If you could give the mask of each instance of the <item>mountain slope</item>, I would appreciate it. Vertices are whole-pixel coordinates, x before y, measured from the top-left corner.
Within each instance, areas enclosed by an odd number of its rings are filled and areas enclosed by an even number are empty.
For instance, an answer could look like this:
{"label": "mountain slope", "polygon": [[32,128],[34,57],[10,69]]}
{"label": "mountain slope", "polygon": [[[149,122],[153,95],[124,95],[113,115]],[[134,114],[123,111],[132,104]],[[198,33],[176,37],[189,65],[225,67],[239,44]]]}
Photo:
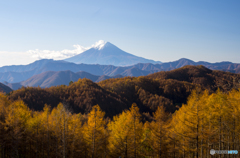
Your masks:
{"label": "mountain slope", "polygon": [[21,82],[21,85],[25,86],[36,87],[38,86],[43,87],[49,87],[59,85],[66,84],[66,82],[68,82],[67,85],[71,80],[73,81],[77,81],[78,79],[78,75],[70,71],[64,71],[56,72],[52,71],[48,71],[34,76],[25,81]]}
{"label": "mountain slope", "polygon": [[0,83],[0,92],[7,93],[11,92],[13,90],[11,88],[7,86],[2,83]]}
{"label": "mountain slope", "polygon": [[21,82],[21,85],[25,86],[36,87],[38,86],[43,87],[48,87],[60,85],[68,85],[70,81],[76,82],[79,78],[82,78],[89,77],[89,79],[96,80],[98,79],[98,76],[95,76],[85,72],[81,72],[75,73],[71,71],[56,71],[58,72],[52,71],[48,71],[37,75],[32,76],[32,77],[25,81]]}
{"label": "mountain slope", "polygon": [[107,79],[116,78],[120,78],[124,77],[124,76],[117,74],[119,75],[111,76],[112,77],[104,75],[103,75],[98,78],[95,82],[100,82]]}
{"label": "mountain slope", "polygon": [[131,68],[126,70],[122,73],[120,73],[124,76],[135,76],[136,77],[141,76],[145,76],[149,74],[151,72],[147,71],[141,70],[135,67],[133,67]]}
{"label": "mountain slope", "polygon": [[42,87],[44,88],[53,86],[64,85],[69,85],[70,80],[71,81],[75,82],[80,79],[86,78],[91,80],[94,82],[99,82],[103,80],[111,78],[122,77],[121,75],[112,76],[112,77],[104,75],[100,76],[93,75],[89,73],[82,71],[74,73],[74,72],[68,70],[66,71],[50,71],[44,72],[40,74],[35,75],[28,79],[24,81],[16,83],[12,83],[4,82],[4,84],[8,86],[14,90],[16,90],[22,87],[22,86],[27,87],[27,86],[32,87]]}
{"label": "mountain slope", "polygon": [[105,42],[107,43],[102,43],[102,45],[97,47],[94,47],[82,53],[77,55],[70,58],[65,59],[65,61],[71,62],[79,64],[79,63],[90,64],[112,65],[118,66],[122,66],[133,65],[139,63],[158,63],[158,62],[140,57],[133,55],[122,50],[117,47],[109,42]]}
{"label": "mountain slope", "polygon": [[178,68],[180,68],[187,65],[192,65],[196,66],[199,65],[203,65],[203,66],[212,70],[219,70],[226,71],[230,71],[234,73],[237,73],[237,69],[240,68],[240,64],[228,62],[223,62],[211,63],[202,61],[196,62],[193,61],[185,58],[182,58],[176,61],[163,63],[161,64],[155,64],[155,66],[158,70],[162,70],[166,71],[171,70]]}
{"label": "mountain slope", "polygon": [[5,81],[13,83],[20,82],[24,80],[33,76],[35,72],[34,70],[30,70],[32,71],[16,72],[11,72],[13,71],[7,72],[0,72],[0,82],[4,82]]}
{"label": "mountain slope", "polygon": [[34,62],[27,65],[18,65],[6,66],[0,67],[0,72],[25,72],[29,71],[36,70],[43,68],[47,63],[55,61],[51,59],[41,59],[43,60],[38,60]]}
{"label": "mountain slope", "polygon": [[21,88],[22,87],[24,86],[20,84],[22,83],[21,82],[15,83],[2,82],[7,86],[9,87],[13,90],[16,90]]}
{"label": "mountain slope", "polygon": [[[104,75],[104,74],[103,70],[99,67],[99,65],[76,64],[64,61],[59,61],[53,60],[43,59],[34,62],[28,65],[7,66],[1,67],[0,68],[0,82],[4,82],[13,83],[24,81],[35,75],[40,74],[44,72],[51,71],[65,71],[69,70],[73,72],[85,71],[95,75],[100,75],[98,76]],[[108,66],[103,66],[106,67]]]}
{"label": "mountain slope", "polygon": [[75,73],[80,77],[78,78],[86,78],[92,80],[94,82],[99,79],[99,76],[93,75],[84,71],[80,71]]}
{"label": "mountain slope", "polygon": [[104,111],[110,116],[129,107],[119,96],[104,89],[97,84],[88,79],[80,79],[76,82],[75,82],[69,86],[62,86],[47,88],[35,88],[29,87],[20,89],[12,92],[8,97],[12,100],[16,100],[20,98],[27,104],[30,109],[38,110],[42,110],[45,104],[55,107],[60,102],[64,102],[69,105],[69,109],[70,109],[75,113],[88,113],[91,109],[93,105],[99,104]]}

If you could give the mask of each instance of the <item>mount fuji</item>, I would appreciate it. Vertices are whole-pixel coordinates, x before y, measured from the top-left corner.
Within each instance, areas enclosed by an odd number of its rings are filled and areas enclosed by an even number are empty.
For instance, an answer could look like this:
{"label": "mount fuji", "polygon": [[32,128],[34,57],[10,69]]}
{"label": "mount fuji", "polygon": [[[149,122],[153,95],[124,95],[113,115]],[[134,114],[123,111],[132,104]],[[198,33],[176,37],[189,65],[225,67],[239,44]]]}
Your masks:
{"label": "mount fuji", "polygon": [[117,47],[111,43],[109,42],[105,42],[102,40],[100,40],[97,44],[93,46],[89,49],[79,54],[69,58],[65,59],[65,61],[70,62],[72,62],[78,64],[82,63],[87,64],[96,64],[105,65],[124,66],[128,66],[133,65],[139,63],[146,63],[159,64],[162,62],[147,59],[133,55],[122,50]]}

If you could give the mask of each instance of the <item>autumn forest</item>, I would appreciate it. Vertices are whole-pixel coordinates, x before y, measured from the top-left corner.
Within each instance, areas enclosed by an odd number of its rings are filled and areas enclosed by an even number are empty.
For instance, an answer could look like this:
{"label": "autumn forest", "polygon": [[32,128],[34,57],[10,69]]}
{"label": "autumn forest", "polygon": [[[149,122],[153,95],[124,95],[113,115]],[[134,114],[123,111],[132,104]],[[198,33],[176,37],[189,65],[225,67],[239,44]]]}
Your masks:
{"label": "autumn forest", "polygon": [[179,69],[166,72],[160,72],[142,77],[130,77],[110,79],[95,83],[87,79],[81,79],[70,84],[47,88],[34,87],[25,87],[7,94],[0,93],[0,158],[9,158],[49,158],[53,157],[72,158],[78,157],[83,158],[128,158],[192,158],[229,157],[238,157],[238,155],[210,155],[210,149],[221,150],[240,150],[239,146],[240,142],[240,75],[228,72],[210,70],[202,66],[186,66]]}

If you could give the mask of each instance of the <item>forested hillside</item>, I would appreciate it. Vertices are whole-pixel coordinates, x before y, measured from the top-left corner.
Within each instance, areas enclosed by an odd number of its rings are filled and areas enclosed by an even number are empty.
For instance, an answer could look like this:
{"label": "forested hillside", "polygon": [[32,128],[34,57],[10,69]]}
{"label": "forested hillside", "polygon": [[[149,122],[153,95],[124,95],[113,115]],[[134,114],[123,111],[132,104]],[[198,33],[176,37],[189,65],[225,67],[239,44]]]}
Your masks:
{"label": "forested hillside", "polygon": [[215,70],[211,70],[205,67],[200,65],[198,66],[192,66],[188,65],[181,68],[170,71],[163,71],[148,75],[149,78],[154,79],[162,80],[165,79],[172,79],[180,81],[186,81],[191,83],[201,85],[202,89],[207,89],[212,92],[217,90],[219,88],[225,92],[230,90],[233,88],[238,88],[238,87],[240,83],[240,75],[228,72],[221,71]]}
{"label": "forested hillside", "polygon": [[60,101],[64,103],[64,104],[68,105],[69,109],[76,113],[87,113],[91,110],[92,106],[97,104],[106,112],[106,116],[112,117],[113,116],[120,113],[125,109],[129,108],[133,102],[137,103],[139,107],[141,112],[154,112],[160,104],[166,107],[167,111],[173,112],[176,110],[175,106],[186,102],[186,100],[192,89],[197,85],[186,82],[174,80],[160,80],[158,81],[144,77],[134,78],[136,77],[125,77],[127,78],[114,79],[106,80],[97,84],[88,79],[80,79],[69,86],[61,86],[46,88],[44,89],[39,87],[35,88],[29,87],[20,89],[12,92],[8,97],[12,100],[16,100],[21,99],[28,105],[30,109],[37,110],[43,110],[44,104],[48,104],[52,107],[56,107]]}
{"label": "forested hillside", "polygon": [[[207,90],[201,91],[198,87],[189,97],[187,103],[182,105],[182,107],[173,114],[166,113],[163,106],[158,106],[151,121],[142,121],[143,116],[139,110],[138,105],[133,103],[130,108],[113,117],[113,119],[105,119],[105,112],[97,105],[93,106],[87,115],[77,114],[72,114],[64,104],[60,103],[52,109],[46,104],[41,112],[35,111],[31,111],[24,102],[20,100],[14,101],[8,100],[6,95],[0,94],[0,157],[23,157],[30,158],[34,157],[49,158],[58,157],[111,158],[115,158],[120,156],[126,158],[141,158],[168,157],[172,158],[193,157],[206,158],[215,157],[219,157],[219,155],[210,156],[210,149],[221,150],[240,150],[240,125],[240,89],[224,93],[219,90],[215,93],[210,94]],[[236,158],[239,155],[229,155]]]}

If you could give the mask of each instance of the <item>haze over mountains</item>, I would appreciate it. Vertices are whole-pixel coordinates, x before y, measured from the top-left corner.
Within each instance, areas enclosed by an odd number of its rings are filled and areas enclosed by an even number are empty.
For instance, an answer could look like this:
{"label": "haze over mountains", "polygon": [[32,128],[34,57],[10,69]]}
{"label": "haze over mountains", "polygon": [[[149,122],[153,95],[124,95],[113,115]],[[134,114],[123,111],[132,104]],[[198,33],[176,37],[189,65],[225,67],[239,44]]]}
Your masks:
{"label": "haze over mountains", "polygon": [[[109,78],[113,78],[127,76],[132,76],[136,77],[141,76],[145,76],[156,72],[163,71],[167,71],[175,69],[180,68],[187,65],[202,65],[210,69],[215,70],[220,70],[227,71],[235,73],[240,73],[240,64],[228,62],[211,63],[202,61],[197,62],[184,58],[171,62],[161,63],[151,60],[138,57],[123,51],[109,42],[102,42],[97,45],[84,52],[73,57],[69,58],[65,60],[59,60],[45,59],[39,60],[27,65],[20,65],[6,66],[0,67],[0,81],[11,88],[15,90],[23,86],[43,87],[47,87],[59,85],[63,84],[67,86],[70,81],[76,81],[80,78],[86,78],[90,79],[94,82],[98,82]],[[120,65],[126,65],[124,66],[118,66]]]}

